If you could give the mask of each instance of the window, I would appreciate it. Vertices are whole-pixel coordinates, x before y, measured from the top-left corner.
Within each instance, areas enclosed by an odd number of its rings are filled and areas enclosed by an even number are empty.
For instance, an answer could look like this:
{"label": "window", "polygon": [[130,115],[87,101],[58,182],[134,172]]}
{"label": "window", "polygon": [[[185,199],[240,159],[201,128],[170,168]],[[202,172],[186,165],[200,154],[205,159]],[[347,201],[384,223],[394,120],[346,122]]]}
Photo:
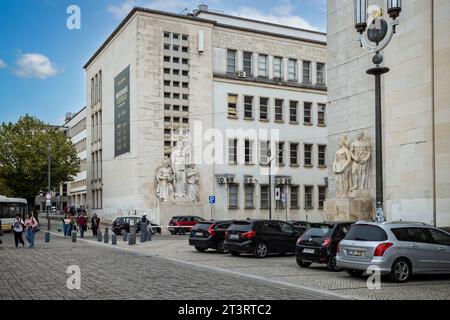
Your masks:
{"label": "window", "polygon": [[290,146],[290,164],[293,166],[298,165],[298,143],[291,143]]}
{"label": "window", "polygon": [[252,119],[253,117],[252,106],[253,108],[253,97],[249,96],[245,96],[244,99],[244,117],[248,119]]}
{"label": "window", "polygon": [[254,186],[252,185],[245,185],[244,189],[245,197],[245,209],[254,209]]}
{"label": "window", "polygon": [[189,83],[187,82],[183,82],[182,85],[183,88],[189,88]]}
{"label": "window", "polygon": [[173,57],[172,61],[173,59],[173,63],[174,63],[178,64],[179,62],[179,58],[177,57]]}
{"label": "window", "polygon": [[233,75],[236,71],[236,52],[237,51],[228,49],[227,52],[227,73],[233,73]]}
{"label": "window", "polygon": [[313,187],[311,186],[306,186],[304,187],[305,197],[305,209],[313,209]]}
{"label": "window", "polygon": [[[276,209],[283,209],[287,208],[285,206],[285,202],[282,201],[282,199],[278,200],[276,200]],[[282,196],[285,192],[285,191],[284,187],[279,187],[280,189],[280,193]]]}
{"label": "window", "polygon": [[290,224],[283,222],[278,222],[281,231],[290,235],[292,235],[294,233],[294,229]]}
{"label": "window", "polygon": [[321,126],[325,126],[326,124],[325,115],[326,109],[326,105],[324,104],[319,104],[318,107],[318,125]]}
{"label": "window", "polygon": [[171,60],[170,56],[164,56],[164,62],[170,62],[170,58]]}
{"label": "window", "polygon": [[317,84],[325,84],[325,64],[321,63],[317,63]]}
{"label": "window", "polygon": [[229,203],[228,205],[229,209],[237,209],[238,207],[238,185],[229,185],[228,187],[229,199]]}
{"label": "window", "polygon": [[171,48],[170,44],[164,44],[164,49],[166,50],[170,50],[170,46]]}
{"label": "window", "polygon": [[171,135],[171,129],[164,129],[164,134],[167,135]]}
{"label": "window", "polygon": [[326,146],[324,145],[319,145],[318,148],[318,166],[326,166]]}
{"label": "window", "polygon": [[182,40],[185,41],[189,40],[188,39],[188,35],[184,35],[183,33],[182,38]]}
{"label": "window", "polygon": [[269,155],[268,155],[270,148],[270,142],[268,141],[260,141],[260,164],[263,165],[267,165],[269,161]]}
{"label": "window", "polygon": [[243,55],[243,71],[245,71],[248,76],[251,76],[252,74],[252,55],[254,55],[250,52],[244,52]]}
{"label": "window", "polygon": [[174,33],[173,35],[173,39],[179,39],[179,34]]}
{"label": "window", "polygon": [[171,118],[169,117],[164,117],[164,122],[166,123],[170,123],[171,122]]}
{"label": "window", "polygon": [[[388,240],[388,237],[385,231],[381,228],[377,226],[372,225],[356,224],[351,227],[345,238],[346,240],[355,241],[381,242]],[[395,230],[392,230],[395,236]]]}
{"label": "window", "polygon": [[173,93],[173,99],[180,99],[180,94],[178,93]]}
{"label": "window", "polygon": [[182,99],[184,100],[188,100],[189,96],[189,94],[182,94]]}
{"label": "window", "polygon": [[312,103],[308,102],[305,102],[304,105],[304,124],[308,124],[308,125],[312,124]]}
{"label": "window", "polygon": [[188,124],[189,123],[189,119],[187,118],[182,118],[182,123],[184,124]]}
{"label": "window", "polygon": [[281,80],[282,78],[282,58],[280,57],[274,57],[273,64],[273,73],[274,79],[278,79]]}
{"label": "window", "polygon": [[188,65],[187,64],[189,63],[188,60],[189,59],[182,59],[182,64]]}
{"label": "window", "polygon": [[187,106],[183,106],[182,109],[183,112],[189,112],[189,107]]}
{"label": "window", "polygon": [[450,236],[438,230],[434,229],[429,229],[429,230],[434,241],[434,243],[438,244],[439,245],[450,246]]}
{"label": "window", "polygon": [[303,83],[311,83],[311,62],[309,61],[303,61]]}
{"label": "window", "polygon": [[307,166],[312,166],[312,151],[313,145],[311,144],[305,144],[304,147],[304,165]]}
{"label": "window", "polygon": [[260,207],[262,209],[269,209],[269,187],[266,185],[261,185],[260,196],[260,202],[261,200]]}
{"label": "window", "polygon": [[248,140],[245,140],[245,164],[253,164],[253,142]]}
{"label": "window", "polygon": [[290,101],[290,122],[293,123],[298,123],[298,102],[296,101]]}
{"label": "window", "polygon": [[231,94],[229,94],[228,97],[228,117],[237,118],[237,95]]}
{"label": "window", "polygon": [[283,120],[283,103],[284,101],[280,99],[276,99],[275,102],[275,121],[282,122]]}
{"label": "window", "polygon": [[170,38],[170,33],[168,32],[164,32],[164,38]]}
{"label": "window", "polygon": [[228,155],[229,163],[232,164],[237,164],[237,145],[238,143],[237,139],[230,139],[229,142],[228,151]]}
{"label": "window", "polygon": [[173,45],[173,51],[179,51],[179,46],[177,45]]}
{"label": "window", "polygon": [[280,165],[284,165],[284,142],[279,142],[277,145],[277,164]]}
{"label": "window", "polygon": [[170,86],[171,85],[171,81],[169,80],[164,80],[164,86]]}
{"label": "window", "polygon": [[180,82],[178,81],[174,81],[173,83],[173,87],[179,87],[180,86]]}
{"label": "window", "polygon": [[261,53],[258,57],[258,76],[263,77],[268,77],[267,63],[268,57],[267,55],[263,55]]}
{"label": "window", "polygon": [[295,81],[297,80],[297,60],[295,59],[289,59],[288,62],[288,80]]}
{"label": "window", "polygon": [[173,69],[173,73],[172,71],[173,75],[179,75],[180,70],[178,69]]}
{"label": "window", "polygon": [[169,92],[165,92],[164,94],[164,98],[170,98],[171,97],[171,93]]}
{"label": "window", "polygon": [[260,98],[260,120],[265,121],[269,120],[268,119],[268,105],[269,99],[267,98]]}
{"label": "window", "polygon": [[189,50],[189,48],[185,46],[182,47],[182,52],[185,53],[187,53]]}
{"label": "window", "polygon": [[164,68],[164,73],[166,74],[170,74],[170,69],[168,68]]}
{"label": "window", "polygon": [[322,186],[318,188],[318,208],[322,210],[323,208],[324,210],[324,205],[326,198],[326,192],[327,188]]}
{"label": "window", "polygon": [[290,208],[293,209],[299,209],[299,187],[297,186],[291,186],[290,188],[291,192],[290,197]]}
{"label": "window", "polygon": [[182,73],[183,76],[188,76],[189,75],[189,71],[185,70],[183,70]]}

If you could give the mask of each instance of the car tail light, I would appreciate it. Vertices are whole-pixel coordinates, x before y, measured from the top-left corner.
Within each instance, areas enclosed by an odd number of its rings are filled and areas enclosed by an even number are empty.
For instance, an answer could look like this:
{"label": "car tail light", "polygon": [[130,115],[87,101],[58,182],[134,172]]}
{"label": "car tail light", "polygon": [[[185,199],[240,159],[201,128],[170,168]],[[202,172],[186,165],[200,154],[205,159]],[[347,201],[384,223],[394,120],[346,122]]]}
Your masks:
{"label": "car tail light", "polygon": [[331,244],[331,240],[330,238],[326,238],[322,244],[322,247],[327,247]]}
{"label": "car tail light", "polygon": [[391,243],[387,242],[389,243],[383,243],[378,245],[375,250],[374,255],[376,257],[382,257],[387,250],[394,245]]}
{"label": "car tail light", "polygon": [[209,234],[212,236],[214,236],[215,232],[213,231],[214,225],[211,225],[208,229]]}
{"label": "car tail light", "polygon": [[256,237],[256,231],[252,231],[254,230],[247,232],[246,232],[242,234],[241,235],[242,238],[245,239],[252,239]]}

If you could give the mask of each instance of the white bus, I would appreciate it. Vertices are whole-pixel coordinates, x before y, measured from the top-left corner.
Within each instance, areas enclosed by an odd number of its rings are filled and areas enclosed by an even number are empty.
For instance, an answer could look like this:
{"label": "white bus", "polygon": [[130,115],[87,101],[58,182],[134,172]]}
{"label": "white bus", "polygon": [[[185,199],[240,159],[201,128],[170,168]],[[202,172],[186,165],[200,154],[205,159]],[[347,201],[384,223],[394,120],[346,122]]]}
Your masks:
{"label": "white bus", "polygon": [[28,211],[27,201],[25,199],[15,198],[9,198],[0,195],[0,219],[3,232],[4,231],[12,231],[12,224],[16,215],[16,214],[20,214],[24,218]]}

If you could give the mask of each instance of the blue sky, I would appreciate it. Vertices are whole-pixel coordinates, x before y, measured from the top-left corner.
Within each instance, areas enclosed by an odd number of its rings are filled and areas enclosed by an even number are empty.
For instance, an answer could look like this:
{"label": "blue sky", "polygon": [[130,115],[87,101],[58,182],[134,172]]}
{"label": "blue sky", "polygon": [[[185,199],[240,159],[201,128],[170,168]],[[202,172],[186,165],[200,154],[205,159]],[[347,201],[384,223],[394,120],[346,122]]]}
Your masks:
{"label": "blue sky", "polygon": [[[179,13],[186,8],[191,11],[201,3],[209,5],[210,9],[218,10],[230,14],[324,31],[326,27],[326,0],[248,0],[244,1],[231,0],[92,0],[1,0],[0,8],[0,122],[15,121],[22,115],[28,113],[34,115],[47,122],[58,124],[62,122],[66,112],[75,112],[85,105],[85,82],[83,66],[134,5]],[[69,16],[66,12],[69,5],[77,5],[81,10],[81,30],[70,30],[65,26]]]}

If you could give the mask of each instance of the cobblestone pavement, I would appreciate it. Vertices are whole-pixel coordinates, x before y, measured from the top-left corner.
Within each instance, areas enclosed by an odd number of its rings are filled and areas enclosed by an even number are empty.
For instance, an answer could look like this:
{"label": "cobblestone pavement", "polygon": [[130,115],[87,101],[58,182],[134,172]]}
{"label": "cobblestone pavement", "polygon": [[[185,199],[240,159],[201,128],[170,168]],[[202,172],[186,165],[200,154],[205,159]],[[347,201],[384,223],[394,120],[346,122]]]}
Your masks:
{"label": "cobblestone pavement", "polygon": [[[336,297],[328,294],[269,282],[262,280],[205,269],[140,253],[137,245],[132,251],[97,243],[91,237],[91,241],[80,241],[73,243],[68,239],[53,235],[50,243],[43,243],[43,231],[37,234],[36,249],[14,248],[12,235],[8,234],[1,238],[4,243],[0,251],[0,300],[21,299],[121,299],[192,299],[196,300],[211,299],[217,300],[230,299],[258,300],[277,299],[294,300],[307,299],[335,299]],[[69,276],[66,271],[69,265],[78,265],[81,270],[81,290],[70,290],[65,286]],[[175,240],[162,236],[150,244],[181,244],[185,241]]]}

